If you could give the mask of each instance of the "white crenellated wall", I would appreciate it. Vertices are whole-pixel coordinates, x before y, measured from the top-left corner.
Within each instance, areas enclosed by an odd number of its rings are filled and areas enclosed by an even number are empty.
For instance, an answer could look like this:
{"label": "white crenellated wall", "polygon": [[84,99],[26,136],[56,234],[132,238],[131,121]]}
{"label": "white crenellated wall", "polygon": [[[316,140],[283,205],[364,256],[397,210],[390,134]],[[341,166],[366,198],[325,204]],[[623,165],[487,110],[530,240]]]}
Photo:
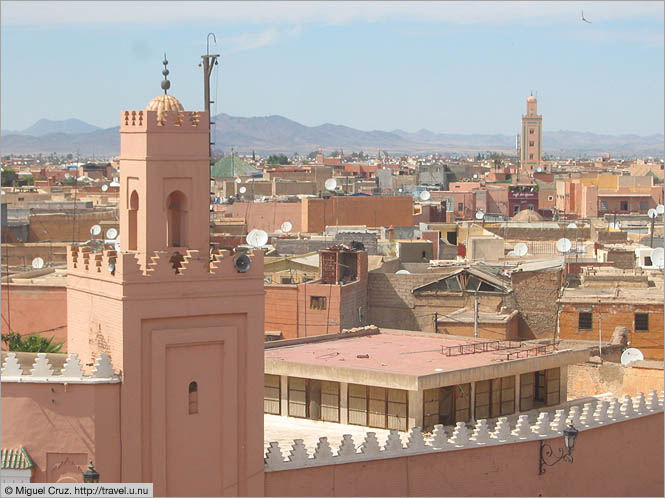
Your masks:
{"label": "white crenellated wall", "polygon": [[56,374],[53,367],[49,361],[46,353],[37,353],[30,372],[24,372],[17,358],[15,353],[11,352],[6,355],[1,372],[1,382],[34,383],[84,383],[88,384],[99,383],[117,383],[121,382],[121,377],[115,373],[108,354],[101,354],[97,359],[91,375],[86,375],[82,368],[77,354],[69,354],[65,363],[59,374]]}
{"label": "white crenellated wall", "polygon": [[332,448],[326,437],[320,437],[316,448],[307,448],[301,439],[295,439],[291,448],[283,450],[276,441],[270,443],[264,459],[266,471],[275,471],[389,458],[494,445],[560,437],[569,422],[580,431],[649,415],[663,411],[663,390],[659,395],[652,389],[646,398],[642,392],[635,397],[625,396],[620,400],[614,397],[611,401],[601,400],[585,403],[581,410],[579,406],[573,406],[567,412],[563,409],[557,410],[551,420],[548,412],[541,412],[535,424],[530,426],[527,415],[520,415],[514,427],[509,426],[508,417],[500,417],[497,421],[494,431],[490,432],[486,420],[478,420],[474,428],[469,430],[464,422],[458,422],[452,433],[447,433],[443,425],[437,425],[431,437],[425,439],[420,428],[416,427],[409,432],[408,443],[404,446],[398,432],[392,429],[385,444],[381,448],[374,432],[367,432],[364,442],[357,447],[351,435],[344,435],[340,445],[336,448]]}

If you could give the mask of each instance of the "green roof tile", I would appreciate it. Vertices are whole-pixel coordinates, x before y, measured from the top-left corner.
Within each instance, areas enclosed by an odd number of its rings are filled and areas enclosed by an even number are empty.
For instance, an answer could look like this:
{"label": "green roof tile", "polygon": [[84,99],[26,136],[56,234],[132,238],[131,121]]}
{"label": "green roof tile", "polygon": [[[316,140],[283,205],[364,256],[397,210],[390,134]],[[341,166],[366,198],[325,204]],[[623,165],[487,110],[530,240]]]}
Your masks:
{"label": "green roof tile", "polygon": [[22,445],[19,449],[8,449],[2,448],[1,451],[2,469],[22,470],[31,468],[35,465]]}
{"label": "green roof tile", "polygon": [[241,158],[234,154],[233,158],[229,155],[217,161],[211,168],[211,177],[223,177],[230,178],[242,175],[249,175],[256,174],[261,172],[247,163]]}

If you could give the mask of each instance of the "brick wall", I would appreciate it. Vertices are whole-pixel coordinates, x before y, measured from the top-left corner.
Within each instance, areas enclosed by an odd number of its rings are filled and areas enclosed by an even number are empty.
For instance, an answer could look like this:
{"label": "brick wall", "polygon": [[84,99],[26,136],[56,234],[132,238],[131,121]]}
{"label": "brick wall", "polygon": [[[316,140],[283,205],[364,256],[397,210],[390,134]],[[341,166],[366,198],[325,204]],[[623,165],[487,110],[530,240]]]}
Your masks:
{"label": "brick wall", "polygon": [[601,394],[609,392],[616,394],[627,394],[633,396],[640,392],[645,393],[652,389],[661,391],[664,385],[662,364],[645,366],[640,364],[657,362],[637,362],[625,367],[619,363],[605,362],[601,363],[587,363],[568,366],[568,399],[572,399]]}
{"label": "brick wall", "polygon": [[558,310],[557,301],[559,292],[563,282],[563,269],[556,270],[545,270],[530,272],[513,272],[511,278],[515,307],[520,313],[520,337],[526,338],[553,337],[556,329],[556,318]]}
{"label": "brick wall", "polygon": [[634,251],[612,250],[608,250],[607,261],[611,263],[615,268],[630,269],[635,268],[636,257]]}
{"label": "brick wall", "polygon": [[524,228],[493,226],[486,224],[485,229],[508,240],[531,241],[556,241],[563,237],[573,240],[587,240],[590,236],[590,230],[588,227],[575,230],[559,228],[560,229],[544,228]]}
{"label": "brick wall", "polygon": [[66,351],[67,331],[67,312],[66,287],[28,285],[24,286],[14,285],[9,285],[2,283],[2,329],[3,333],[10,330],[22,334],[39,333],[45,337],[54,337],[53,343],[62,342],[66,343],[60,351]]}
{"label": "brick wall", "polygon": [[298,286],[294,285],[265,285],[265,331],[281,331],[283,339],[295,338],[298,337]]}
{"label": "brick wall", "polygon": [[[565,303],[561,305],[560,325],[560,339],[572,339],[598,341],[602,327],[602,340],[609,343],[616,326],[624,326],[629,330],[628,338],[631,347],[640,349],[647,360],[663,360],[663,330],[664,326],[663,315],[664,310],[663,303],[656,304],[596,303]],[[640,313],[649,313],[649,331],[635,332],[634,323],[635,312]],[[592,330],[579,330],[579,312],[592,312]]]}
{"label": "brick wall", "polygon": [[105,220],[117,220],[117,210],[95,210],[87,213],[67,214],[34,214],[29,217],[30,226],[29,229],[29,242],[53,241],[70,241],[74,238],[75,241],[85,241],[91,239],[90,230],[91,227]]}

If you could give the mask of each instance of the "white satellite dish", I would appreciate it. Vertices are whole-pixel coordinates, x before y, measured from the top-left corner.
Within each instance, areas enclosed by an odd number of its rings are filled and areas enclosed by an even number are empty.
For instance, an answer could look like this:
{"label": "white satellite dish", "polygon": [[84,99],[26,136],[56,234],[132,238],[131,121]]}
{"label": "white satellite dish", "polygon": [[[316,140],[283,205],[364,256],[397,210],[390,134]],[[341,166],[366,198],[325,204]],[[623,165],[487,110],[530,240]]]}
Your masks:
{"label": "white satellite dish", "polygon": [[243,182],[242,181],[241,178],[236,178],[235,181],[235,183],[239,184]]}
{"label": "white satellite dish", "polygon": [[544,170],[540,167],[537,167],[536,170],[537,173],[540,173]]}
{"label": "white satellite dish", "polygon": [[420,200],[422,201],[426,201],[430,199],[431,197],[431,195],[429,191],[422,191],[419,195]]}
{"label": "white satellite dish", "polygon": [[242,194],[246,193],[247,188],[243,186],[239,188],[239,192]]}
{"label": "white satellite dish", "polygon": [[566,253],[569,252],[572,247],[572,244],[570,240],[566,238],[560,238],[556,243],[556,247],[558,251],[562,253]]}
{"label": "white satellite dish", "polygon": [[514,251],[517,256],[525,256],[528,252],[528,247],[525,243],[521,242],[516,244],[513,251]]}
{"label": "white satellite dish", "polygon": [[324,184],[325,188],[330,191],[334,191],[336,189],[337,185],[337,181],[333,178],[330,178],[326,180]]}
{"label": "white satellite dish", "polygon": [[407,274],[412,274],[407,270],[402,269],[404,270],[399,270],[395,273],[398,274],[402,275]]}
{"label": "white satellite dish", "polygon": [[643,353],[639,349],[635,348],[628,348],[622,353],[620,361],[623,366],[627,366],[631,362],[644,360]]}
{"label": "white satellite dish", "polygon": [[665,250],[660,247],[653,250],[651,254],[651,259],[653,265],[659,268],[663,268],[665,264]]}
{"label": "white satellite dish", "polygon": [[114,249],[116,252],[120,252],[120,241],[118,237],[114,242]]}
{"label": "white satellite dish", "polygon": [[116,266],[115,265],[115,261],[110,261],[108,264],[107,268],[108,272],[113,274],[115,271]]}
{"label": "white satellite dish", "polygon": [[100,225],[93,225],[90,229],[90,231],[91,235],[95,236],[99,235],[102,231],[102,229]]}
{"label": "white satellite dish", "polygon": [[652,219],[656,218],[658,214],[656,210],[656,209],[651,208],[653,209],[649,209],[647,213],[648,217]]}
{"label": "white satellite dish", "polygon": [[575,223],[571,223],[567,225],[567,228],[572,229],[577,229],[577,225]]}
{"label": "white satellite dish", "polygon": [[109,228],[106,233],[106,238],[110,240],[114,240],[118,236],[118,232],[117,229],[113,228]]}
{"label": "white satellite dish", "polygon": [[107,184],[103,184],[105,185],[102,185],[101,190],[104,192],[108,191],[108,187],[109,188]]}
{"label": "white satellite dish", "polygon": [[44,261],[41,257],[37,257],[32,260],[32,268],[35,269],[42,269],[44,266]]}
{"label": "white satellite dish", "polygon": [[516,257],[517,255],[514,250],[512,250],[507,253],[508,258],[509,257]]}
{"label": "white satellite dish", "polygon": [[485,215],[485,213],[481,210],[477,210],[475,214],[475,218],[478,220],[480,220],[484,219]]}
{"label": "white satellite dish", "polygon": [[478,178],[478,175],[477,174],[473,174],[473,178],[476,179]]}
{"label": "white satellite dish", "polygon": [[286,221],[282,223],[280,228],[283,233],[287,233],[291,231],[293,227],[292,223],[290,221]]}
{"label": "white satellite dish", "polygon": [[66,180],[68,180],[72,179],[72,175],[70,173],[66,173],[64,176]]}
{"label": "white satellite dish", "polygon": [[665,206],[661,204],[658,204],[656,208],[656,212],[659,214],[664,214],[665,212]]}
{"label": "white satellite dish", "polygon": [[246,240],[249,245],[253,247],[260,247],[265,245],[268,241],[268,234],[262,230],[254,229],[246,236]]}

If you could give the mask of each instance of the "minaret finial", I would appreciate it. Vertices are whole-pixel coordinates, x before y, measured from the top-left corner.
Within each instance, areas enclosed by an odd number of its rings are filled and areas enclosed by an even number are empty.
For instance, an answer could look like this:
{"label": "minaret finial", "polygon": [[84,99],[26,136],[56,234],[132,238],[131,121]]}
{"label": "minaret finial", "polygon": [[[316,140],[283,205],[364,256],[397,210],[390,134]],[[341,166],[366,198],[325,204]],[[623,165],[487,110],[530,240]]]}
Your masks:
{"label": "minaret finial", "polygon": [[162,72],[163,76],[164,74],[164,79],[161,83],[161,87],[164,91],[164,94],[167,94],[167,91],[170,87],[170,82],[167,78],[168,74],[169,74],[169,70],[167,69],[168,61],[166,57],[166,53],[164,53],[164,59],[163,61],[164,69]]}

